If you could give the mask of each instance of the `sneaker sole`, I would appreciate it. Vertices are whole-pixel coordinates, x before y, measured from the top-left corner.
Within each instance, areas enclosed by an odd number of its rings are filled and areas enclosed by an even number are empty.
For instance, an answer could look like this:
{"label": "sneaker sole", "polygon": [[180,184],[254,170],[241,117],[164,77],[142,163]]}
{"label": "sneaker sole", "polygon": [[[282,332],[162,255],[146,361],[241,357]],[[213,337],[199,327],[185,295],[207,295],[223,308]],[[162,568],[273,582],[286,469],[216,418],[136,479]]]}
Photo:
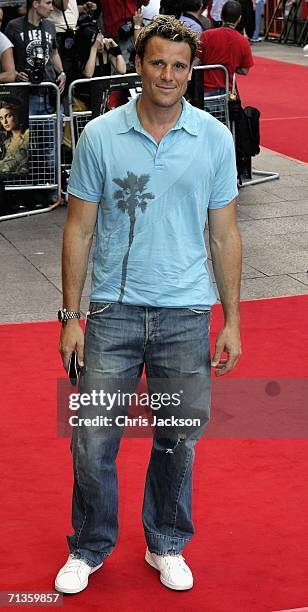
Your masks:
{"label": "sneaker sole", "polygon": [[[76,589],[68,589],[64,590],[59,586],[57,586],[57,582],[55,580],[55,588],[58,592],[66,594],[76,594],[80,592],[85,589],[88,585],[88,579],[85,584],[82,586]],[[103,563],[103,561],[101,564],[94,568],[92,568],[89,575],[93,574],[95,572],[102,567]]]}
{"label": "sneaker sole", "polygon": [[[192,588],[193,586],[193,580],[192,583],[188,586],[176,586],[171,583],[167,581],[161,576],[160,575],[160,580],[162,584],[168,588],[173,590],[177,590],[181,591],[182,590],[188,590]],[[155,569],[160,572],[160,570],[159,569],[150,555],[148,549],[145,556],[145,560],[149,565]]]}

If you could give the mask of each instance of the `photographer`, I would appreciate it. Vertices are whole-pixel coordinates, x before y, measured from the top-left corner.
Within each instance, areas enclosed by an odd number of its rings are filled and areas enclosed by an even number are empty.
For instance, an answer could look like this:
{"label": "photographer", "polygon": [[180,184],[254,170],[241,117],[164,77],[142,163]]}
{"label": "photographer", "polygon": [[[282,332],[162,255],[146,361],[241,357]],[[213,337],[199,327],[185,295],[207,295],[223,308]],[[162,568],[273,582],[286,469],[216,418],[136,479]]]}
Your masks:
{"label": "photographer", "polygon": [[[126,65],[123,57],[120,48],[113,39],[104,37],[95,24],[89,24],[88,26],[80,28],[76,34],[76,46],[78,50],[78,58],[79,78],[105,77],[111,75],[112,71],[118,74],[126,74]],[[100,108],[102,96],[100,83],[93,82],[90,84],[79,84],[78,87],[76,97],[86,105],[86,108],[91,108],[92,112],[96,108],[98,103]],[[113,92],[108,94],[108,109],[112,108],[122,103],[122,98],[118,97],[119,92]]]}
{"label": "photographer", "polygon": [[86,27],[83,32],[84,38],[84,43],[83,48],[87,54],[87,58],[82,71],[85,77],[90,78],[100,76],[107,76],[111,74],[111,65],[117,74],[125,74],[126,70],[126,64],[118,46],[112,38],[107,39],[99,32],[93,35],[90,41],[86,41]]}
{"label": "photographer", "polygon": [[[17,73],[16,81],[31,82],[39,86],[31,89],[29,99],[29,115],[48,115],[55,113],[55,96],[51,93],[51,88],[45,88],[39,85],[43,81],[57,83],[61,94],[65,86],[66,77],[57,46],[55,25],[49,21],[48,17],[53,9],[52,0],[27,0],[27,16],[14,19],[8,23],[5,33],[14,45],[14,56]],[[39,125],[32,124],[32,133],[36,148],[41,152],[47,175],[52,177],[56,166],[54,144],[53,120],[46,120],[43,135]],[[39,193],[35,191],[30,206],[38,208],[46,207],[46,192]],[[53,203],[56,198],[56,192],[51,191],[49,195],[49,203]]]}
{"label": "photographer", "polygon": [[[27,0],[27,16],[14,19],[8,23],[5,33],[14,45],[14,56],[17,73],[16,81],[29,81],[38,83],[42,81],[47,81],[57,83],[62,94],[64,87],[66,78],[58,51],[56,40],[56,35],[55,26],[47,19],[53,9],[52,0]],[[30,114],[42,114],[34,112]]]}

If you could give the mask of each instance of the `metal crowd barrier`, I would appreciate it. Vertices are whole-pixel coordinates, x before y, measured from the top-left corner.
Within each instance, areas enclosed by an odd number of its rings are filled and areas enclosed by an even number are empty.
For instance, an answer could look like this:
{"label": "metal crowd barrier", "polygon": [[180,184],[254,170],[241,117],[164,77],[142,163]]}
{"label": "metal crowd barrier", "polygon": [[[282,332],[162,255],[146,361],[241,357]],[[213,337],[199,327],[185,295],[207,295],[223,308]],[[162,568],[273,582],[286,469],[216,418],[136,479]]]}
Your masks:
{"label": "metal crowd barrier", "polygon": [[[92,117],[92,111],[89,109],[80,111],[74,109],[74,101],[78,96],[78,86],[88,84],[90,89],[91,83],[101,83],[103,98],[103,107],[106,103],[107,97],[110,92],[128,89],[131,97],[134,97],[141,89],[141,81],[140,76],[135,73],[131,73],[124,75],[118,75],[103,77],[88,78],[76,80],[70,84],[68,96],[70,120],[72,152],[74,153],[78,139],[85,126]],[[230,128],[228,105],[228,94],[224,94],[211,97],[204,97],[202,87],[202,100],[196,101],[196,105],[204,109],[207,103],[211,108],[211,114],[224,123]],[[212,65],[210,66],[199,66],[194,68],[194,71],[199,70],[205,70],[218,69],[223,70],[225,76],[226,92],[228,92],[229,86],[229,81],[228,72],[224,65]]]}
{"label": "metal crowd barrier", "polygon": [[[279,172],[273,171],[257,170],[251,166],[250,178],[241,181],[238,188],[244,188],[244,187],[271,181],[276,180],[280,178]],[[236,73],[234,73],[233,78],[232,89],[232,93],[235,94],[237,90],[236,83]],[[231,124],[231,128],[234,140],[235,140],[235,126]]]}
{"label": "metal crowd barrier", "polygon": [[102,99],[103,115],[109,93],[117,91],[129,90],[130,97],[134,97],[141,88],[141,80],[139,75],[135,73],[129,73],[124,75],[118,75],[102,77],[86,78],[73,81],[70,85],[68,95],[69,113],[70,117],[71,139],[72,152],[74,153],[77,142],[85,126],[92,118],[92,113],[91,109],[79,111],[74,109],[74,102],[78,97],[78,86],[82,85],[83,87],[87,84],[89,85],[88,90],[90,93],[91,84],[96,83],[101,85]]}
{"label": "metal crowd barrier", "polygon": [[[227,69],[224,65],[218,64],[213,65],[199,65],[194,67],[193,74],[196,75],[198,84],[196,89],[200,88],[200,94],[196,93],[198,99],[194,99],[195,105],[207,111],[217,119],[223,123],[230,129],[229,109],[228,105],[229,93],[229,74]],[[204,92],[204,72],[213,71],[213,70],[222,71],[224,75],[224,87],[225,93],[213,96],[207,96]]]}
{"label": "metal crowd barrier", "polygon": [[[218,64],[216,65],[202,65],[194,67],[192,81],[188,93],[192,103],[196,106],[209,112],[217,119],[226,125],[232,133],[235,141],[235,134],[234,125],[230,124],[229,109],[229,76],[227,68],[222,65]],[[74,153],[77,142],[85,126],[92,117],[92,113],[91,109],[83,110],[77,110],[74,107],[74,102],[78,97],[78,86],[88,84],[90,92],[91,83],[100,83],[102,95],[102,113],[103,113],[109,93],[116,90],[129,90],[130,96],[134,98],[141,89],[141,78],[135,73],[103,77],[98,77],[90,79],[79,79],[70,84],[68,96],[72,153]],[[206,96],[204,93],[204,72],[211,70],[220,70],[224,72],[225,88],[225,93],[213,96]],[[279,172],[270,172],[251,168],[251,175],[249,179],[239,182],[239,188],[260,183],[279,179]],[[231,91],[235,92],[235,74]]]}
{"label": "metal crowd barrier", "polygon": [[[204,110],[206,110],[226,125],[231,131],[235,143],[235,127],[234,123],[230,121],[228,104],[229,96],[229,78],[227,69],[221,65],[205,66],[201,65],[194,68],[197,73],[199,70],[202,75],[202,82],[200,78],[199,83],[203,84],[203,74],[206,70],[213,69],[223,69],[225,73],[225,91],[228,93],[222,95],[208,98],[204,95]],[[248,186],[279,179],[280,177],[278,172],[271,172],[263,170],[256,170],[251,165],[250,177],[242,178],[239,181],[238,187],[241,188]],[[232,87],[232,94],[236,93],[236,75],[234,72]],[[215,99],[217,102],[217,108],[210,107]]]}
{"label": "metal crowd barrier", "polygon": [[[55,101],[55,106],[53,114],[39,115],[29,115],[29,170],[28,174],[22,176],[15,175],[11,177],[0,177],[0,180],[5,189],[5,192],[22,192],[31,190],[44,190],[49,191],[53,190],[57,192],[57,198],[56,202],[43,208],[36,210],[28,210],[12,214],[5,214],[1,216],[1,206],[0,209],[0,221],[15,218],[48,212],[60,204],[61,200],[61,125],[60,96],[59,88],[54,83],[48,82],[43,82],[38,85],[34,85],[30,83],[14,82],[16,83],[5,83],[0,85],[0,100],[1,98],[1,88],[4,90],[16,88],[16,94],[22,88],[29,88],[29,96],[33,93],[35,96],[35,89],[42,88],[48,93],[53,92]],[[54,156],[46,164],[46,149],[54,151]]]}

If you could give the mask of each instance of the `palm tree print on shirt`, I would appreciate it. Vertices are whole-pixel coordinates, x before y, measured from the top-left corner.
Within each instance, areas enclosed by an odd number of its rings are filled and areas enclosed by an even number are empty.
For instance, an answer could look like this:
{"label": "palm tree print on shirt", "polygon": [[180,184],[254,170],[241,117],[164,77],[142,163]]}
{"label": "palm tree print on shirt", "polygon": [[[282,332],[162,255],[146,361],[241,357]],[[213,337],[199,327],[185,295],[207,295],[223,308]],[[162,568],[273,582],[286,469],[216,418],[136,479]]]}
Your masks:
{"label": "palm tree print on shirt", "polygon": [[128,248],[122,262],[122,272],[120,294],[119,299],[119,303],[123,302],[124,293],[126,284],[128,260],[130,251],[134,238],[134,233],[136,218],[136,212],[137,208],[140,208],[142,213],[145,212],[147,205],[147,200],[151,200],[155,199],[155,195],[149,192],[145,192],[145,188],[150,179],[150,175],[142,175],[138,177],[133,173],[127,170],[127,177],[123,179],[119,178],[112,179],[117,185],[122,188],[114,192],[114,196],[117,201],[117,206],[124,213],[122,214],[128,213],[130,221]]}

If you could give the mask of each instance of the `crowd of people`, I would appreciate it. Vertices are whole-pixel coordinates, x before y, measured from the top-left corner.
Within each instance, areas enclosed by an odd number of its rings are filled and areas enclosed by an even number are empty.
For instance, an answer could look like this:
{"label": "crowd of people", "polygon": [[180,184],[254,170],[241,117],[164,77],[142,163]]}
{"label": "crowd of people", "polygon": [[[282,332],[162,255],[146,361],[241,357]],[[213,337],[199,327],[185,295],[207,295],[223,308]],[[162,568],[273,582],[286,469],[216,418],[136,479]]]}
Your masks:
{"label": "crowd of people", "polygon": [[[17,8],[7,7],[0,10],[0,23],[2,27],[0,34],[0,84],[15,82],[31,82],[38,86],[31,89],[29,99],[29,115],[44,115],[54,112],[54,93],[39,86],[40,82],[47,81],[57,85],[61,94],[61,113],[69,115],[67,91],[69,84],[76,79],[135,72],[135,45],[141,30],[159,14],[173,15],[198,34],[200,41],[200,52],[196,61],[203,64],[220,63],[228,68],[231,84],[233,72],[247,73],[253,63],[248,39],[258,40],[258,33],[255,28],[260,28],[261,0],[239,1],[233,0],[227,11],[222,0],[128,0],[117,2],[102,0],[100,5],[91,1],[80,4],[75,0],[29,0]],[[17,155],[15,165],[4,159],[0,163],[0,180],[7,172],[22,174],[22,155]],[[206,97],[223,92],[223,84],[214,76],[204,83]],[[109,99],[109,108],[113,108],[128,99],[114,92]],[[53,147],[47,145],[44,154],[47,166],[52,166],[54,154]],[[31,200],[35,207],[42,207],[40,193],[35,193]],[[0,128],[0,143],[8,136],[1,121]],[[55,201],[56,193],[52,191],[49,195],[49,202]],[[10,101],[15,107],[19,103],[17,91],[16,97]],[[244,26],[247,37],[240,34]],[[254,24],[254,6],[257,20]],[[9,149],[2,146],[2,152]],[[206,109],[212,112],[209,104]]]}
{"label": "crowd of people", "polygon": [[[142,27],[159,14],[174,15],[200,35],[206,30],[223,26],[222,11],[225,0],[157,0],[133,0],[120,2],[102,1],[100,6],[90,0],[83,4],[77,4],[77,0],[29,0],[18,8],[0,8],[0,28],[3,21],[0,34],[0,58],[1,64],[0,83],[31,80],[34,64],[38,54],[43,50],[45,66],[41,76],[46,80],[58,83],[61,92],[73,78],[116,72],[121,74],[134,68],[134,51],[136,39]],[[260,29],[261,8],[263,0],[246,1],[240,0],[241,16],[236,25],[236,29],[242,32],[245,27],[248,39],[257,40],[259,35],[255,30],[255,24]]]}

